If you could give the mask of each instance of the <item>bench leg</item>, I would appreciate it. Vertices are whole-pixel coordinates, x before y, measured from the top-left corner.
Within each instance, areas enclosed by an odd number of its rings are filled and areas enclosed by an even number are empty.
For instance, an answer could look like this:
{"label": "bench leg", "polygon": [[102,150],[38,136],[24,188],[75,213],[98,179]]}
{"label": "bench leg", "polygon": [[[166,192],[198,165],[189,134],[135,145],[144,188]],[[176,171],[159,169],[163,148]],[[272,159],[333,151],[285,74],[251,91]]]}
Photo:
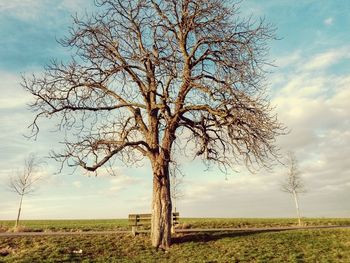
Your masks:
{"label": "bench leg", "polygon": [[132,226],[132,227],[131,231],[133,236],[136,236],[137,234],[137,226]]}

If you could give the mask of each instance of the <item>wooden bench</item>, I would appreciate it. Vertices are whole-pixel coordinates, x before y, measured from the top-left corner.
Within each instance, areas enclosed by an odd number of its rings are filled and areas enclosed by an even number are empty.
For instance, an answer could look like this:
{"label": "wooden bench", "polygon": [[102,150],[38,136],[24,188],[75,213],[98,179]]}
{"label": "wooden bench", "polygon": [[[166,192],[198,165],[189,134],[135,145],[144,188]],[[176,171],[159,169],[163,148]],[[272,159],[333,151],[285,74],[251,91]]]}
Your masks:
{"label": "wooden bench", "polygon": [[[128,219],[129,224],[131,227],[131,231],[133,235],[135,235],[140,232],[146,231],[147,230],[140,231],[138,228],[138,227],[143,226],[150,226],[151,224],[151,219],[152,215],[150,214],[129,214]],[[175,226],[179,224],[179,212],[175,212],[173,213],[172,214],[172,225],[171,229],[172,233],[175,233]]]}

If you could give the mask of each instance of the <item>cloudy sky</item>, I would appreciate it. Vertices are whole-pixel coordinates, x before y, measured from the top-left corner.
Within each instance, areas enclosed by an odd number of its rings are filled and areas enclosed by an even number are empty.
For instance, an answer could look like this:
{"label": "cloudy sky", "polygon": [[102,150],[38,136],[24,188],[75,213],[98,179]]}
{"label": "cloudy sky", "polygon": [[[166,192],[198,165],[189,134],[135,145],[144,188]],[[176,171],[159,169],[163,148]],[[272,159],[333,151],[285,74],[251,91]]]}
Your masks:
{"label": "cloudy sky", "polygon": [[[346,0],[305,0],[301,1],[279,0],[245,0],[241,6],[241,14],[263,17],[277,27],[278,40],[271,43],[270,56],[276,66],[268,76],[273,104],[280,120],[292,131],[278,140],[282,153],[290,150],[295,152],[307,190],[300,198],[301,214],[310,217],[350,217],[350,26],[350,2]],[[66,59],[70,52],[60,47],[55,40],[65,35],[71,22],[71,14],[93,9],[92,0],[0,0],[0,184],[0,219],[14,219],[19,197],[6,189],[7,177],[22,168],[24,159],[32,151],[46,157],[51,149],[59,149],[59,135],[53,132],[53,123],[44,122],[37,140],[28,140],[23,136],[30,133],[27,128],[33,116],[26,105],[31,99],[20,87],[20,76],[41,71],[51,58]],[[105,171],[98,177],[88,176],[78,169],[74,174],[65,170],[60,174],[56,174],[59,165],[48,159],[46,167],[41,171],[43,178],[36,193],[25,198],[23,208],[23,218],[31,219],[44,218],[122,218],[133,212],[149,212],[151,199],[151,171],[148,164],[135,168],[118,167],[116,176],[110,176]],[[271,171],[261,171],[251,174],[241,168],[226,177],[214,168],[208,171],[198,161],[184,161],[182,168],[185,175],[182,186],[183,197],[178,201],[178,209],[183,217],[291,217],[295,214],[292,197],[280,191],[280,185],[287,167],[277,166]]]}

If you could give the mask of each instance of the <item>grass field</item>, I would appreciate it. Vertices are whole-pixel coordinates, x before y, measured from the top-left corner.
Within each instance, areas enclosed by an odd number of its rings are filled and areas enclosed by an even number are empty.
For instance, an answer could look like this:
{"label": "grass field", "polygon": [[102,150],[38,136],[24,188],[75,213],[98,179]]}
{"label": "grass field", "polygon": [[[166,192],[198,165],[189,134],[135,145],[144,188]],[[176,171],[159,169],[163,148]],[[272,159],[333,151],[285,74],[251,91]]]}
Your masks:
{"label": "grass field", "polygon": [[0,238],[0,262],[350,262],[350,229],[324,230],[312,230],[241,234],[224,233],[218,234],[193,234],[174,238],[174,244],[168,252],[153,249],[149,243],[149,237],[145,235],[132,236],[123,234],[84,236],[61,236]]}
{"label": "grass field", "polygon": [[[133,237],[129,234],[89,235],[64,236],[0,237],[0,262],[345,262],[350,262],[350,229],[315,229],[311,230],[300,230],[273,232],[257,232],[253,233],[245,232],[237,233],[185,234],[174,236],[173,244],[169,251],[157,250],[151,247],[148,235],[140,235]],[[72,230],[77,229],[96,230],[127,229],[127,220],[61,220],[59,221],[23,221],[27,226],[36,229]],[[286,225],[294,223],[294,219],[185,219],[181,221],[193,227],[235,227],[240,226],[244,228],[248,226],[256,227]],[[304,219],[307,224],[318,224],[349,225],[350,219]],[[4,227],[13,222],[1,221],[0,225]]]}
{"label": "grass field", "polygon": [[[60,231],[69,231],[67,232],[76,231],[93,231],[116,230],[128,230],[128,223],[127,219],[102,219],[100,220],[23,220],[20,222],[21,228],[25,231],[42,232],[47,231],[51,231],[55,232]],[[7,221],[0,221],[0,232],[9,231],[14,225],[14,221]]]}
{"label": "grass field", "polygon": [[[128,230],[129,228],[127,219],[110,219],[104,220],[99,220],[24,220],[20,222],[23,231],[32,231],[36,232],[51,231],[57,232],[58,231],[92,231],[115,230]],[[239,227],[243,228],[254,227],[267,227],[290,226],[298,225],[296,219],[286,218],[208,218],[182,218],[180,221],[180,227],[189,228],[220,228]],[[350,226],[350,218],[304,218],[302,222],[306,225],[310,226],[323,225]],[[14,225],[14,221],[8,221],[0,220],[0,232],[5,232],[11,230]]]}

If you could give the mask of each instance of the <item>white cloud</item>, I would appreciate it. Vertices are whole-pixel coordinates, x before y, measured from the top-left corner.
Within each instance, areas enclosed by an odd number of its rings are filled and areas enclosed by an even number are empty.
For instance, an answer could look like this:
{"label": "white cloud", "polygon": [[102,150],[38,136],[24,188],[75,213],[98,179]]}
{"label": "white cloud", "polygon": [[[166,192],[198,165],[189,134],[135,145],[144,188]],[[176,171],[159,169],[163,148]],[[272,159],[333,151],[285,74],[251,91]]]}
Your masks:
{"label": "white cloud", "polygon": [[334,20],[332,17],[329,17],[327,18],[323,21],[325,25],[329,26],[333,24]]}
{"label": "white cloud", "polygon": [[130,176],[122,175],[117,175],[113,177],[112,176],[109,180],[111,187],[110,185],[109,191],[114,193],[125,189],[129,186],[134,185],[140,182],[138,179]]}
{"label": "white cloud", "polygon": [[[301,196],[301,205],[304,216],[350,216],[349,206],[350,198],[350,164],[347,160],[350,155],[350,86],[350,73],[331,73],[328,69],[329,64],[345,63],[347,46],[336,51],[330,50],[307,59],[299,51],[285,59],[285,65],[291,66],[290,70],[280,74],[274,81],[275,87],[277,82],[279,87],[274,96],[272,104],[277,106],[276,110],[280,120],[286,124],[291,130],[290,134],[280,137],[279,144],[282,148],[282,153],[287,150],[292,150],[296,153],[308,193]],[[274,173],[270,174],[262,171],[256,175],[249,176],[245,175],[231,176],[228,182],[217,178],[209,180],[198,181],[190,179],[185,184],[186,189],[184,198],[179,202],[179,210],[190,216],[203,216],[207,215],[224,216],[294,216],[294,209],[292,201],[289,196],[280,191],[279,184],[285,171],[285,167],[276,167]],[[309,66],[304,68],[299,66],[304,64]],[[326,70],[321,72],[316,70],[321,68]],[[210,207],[209,211],[205,207]]]}
{"label": "white cloud", "polygon": [[195,181],[192,179],[186,180],[184,184],[185,188],[184,198],[184,202],[190,202],[202,200],[202,201],[216,199],[221,195],[229,195],[244,194],[249,191],[254,192],[258,191],[263,192],[271,190],[271,187],[274,187],[276,180],[270,180],[276,175],[272,174],[267,174],[265,170],[258,175],[243,173],[237,175],[231,176],[230,175],[226,181],[223,177],[216,177],[214,172],[211,176],[211,180],[202,182]]}
{"label": "white cloud", "polygon": [[268,216],[272,217],[287,216],[293,216],[293,206],[289,206],[289,196],[281,192],[279,184],[282,172],[269,173],[260,171],[261,173],[254,175],[244,173],[230,177],[226,180],[213,174],[210,181],[189,179],[185,181],[185,186],[184,197],[178,201],[178,209],[183,216],[190,217],[212,216],[219,217],[264,217]]}
{"label": "white cloud", "polygon": [[[273,104],[277,105],[277,111],[281,120],[292,130],[290,134],[280,138],[280,143],[284,149],[290,149],[295,151],[300,160],[305,179],[310,189],[310,204],[313,197],[318,196],[320,201],[327,207],[325,213],[334,214],[334,209],[345,210],[344,197],[350,200],[348,183],[350,182],[350,164],[346,161],[350,153],[350,128],[350,73],[339,75],[333,74],[329,71],[321,72],[315,69],[325,69],[332,64],[343,63],[348,57],[349,47],[344,47],[337,50],[331,50],[317,55],[306,61],[302,59],[294,64],[296,68],[302,63],[306,64],[302,71],[296,70],[284,75],[285,82],[284,86],[274,98]],[[335,209],[336,203],[342,204]]]}

